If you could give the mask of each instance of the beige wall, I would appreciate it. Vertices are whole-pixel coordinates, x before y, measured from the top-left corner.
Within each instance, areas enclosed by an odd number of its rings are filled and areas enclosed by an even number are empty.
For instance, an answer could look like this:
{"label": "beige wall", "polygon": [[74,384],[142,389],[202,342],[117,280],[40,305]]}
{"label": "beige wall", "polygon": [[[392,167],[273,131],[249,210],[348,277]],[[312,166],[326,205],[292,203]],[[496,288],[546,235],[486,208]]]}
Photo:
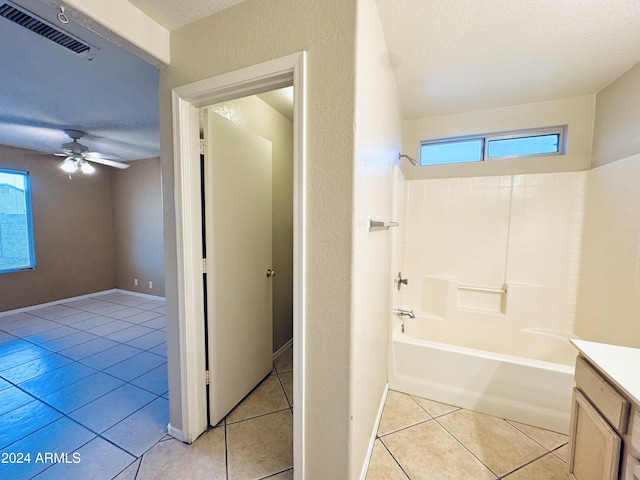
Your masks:
{"label": "beige wall", "polygon": [[161,70],[160,101],[165,230],[165,242],[169,345],[171,426],[182,428],[177,342],[180,329],[177,314],[177,280],[172,130],[170,89],[303,50],[308,52],[307,101],[307,134],[306,279],[306,406],[304,423],[306,447],[304,454],[308,479],[348,478],[349,374],[352,238],[351,233],[353,179],[354,52],[355,2],[340,0],[250,0],[171,33],[171,64]]}
{"label": "beige wall", "polygon": [[71,180],[59,167],[59,162],[52,156],[4,146],[0,146],[0,168],[29,171],[31,179],[33,216],[37,268],[33,270],[0,274],[0,311],[4,311],[113,288],[115,284],[114,251],[113,243],[110,168],[97,165],[94,175],[76,174]]}
{"label": "beige wall", "polygon": [[348,478],[358,478],[366,456],[381,399],[387,383],[389,332],[391,313],[390,295],[392,282],[391,267],[391,230],[368,231],[368,219],[391,220],[392,192],[392,166],[399,161],[397,156],[402,140],[402,118],[399,98],[388,55],[375,1],[362,0],[358,2],[356,57],[356,82],[355,86],[356,104],[355,126],[356,144],[353,222],[353,250],[350,378],[351,392],[349,400],[350,438],[350,466]]}
{"label": "beige wall", "polygon": [[636,347],[640,347],[640,287],[640,271],[637,267],[640,263],[640,190],[638,186],[640,154],[640,94],[640,64],[638,64],[599,93],[596,98],[596,111],[592,169],[589,173],[583,246],[582,267],[580,281],[576,332],[585,339]]}
{"label": "beige wall", "polygon": [[421,140],[442,138],[562,125],[568,125],[567,154],[562,156],[535,156],[516,159],[494,160],[475,163],[468,163],[422,167],[411,167],[407,161],[403,159],[403,172],[408,180],[415,179],[454,177],[465,177],[585,170],[590,169],[595,103],[595,95],[586,95],[577,97],[509,107],[411,120],[405,122],[403,144],[405,153],[419,159]]}
{"label": "beige wall", "polygon": [[293,123],[255,95],[215,105],[212,110],[231,121],[271,141],[272,147],[272,246],[272,264],[276,274],[273,280],[273,351],[275,352],[293,337],[293,165]]}
{"label": "beige wall", "polygon": [[576,333],[583,339],[640,348],[640,268],[640,185],[637,181],[640,177],[640,155],[636,155],[589,170],[582,251],[582,267],[578,296]]}
{"label": "beige wall", "polygon": [[[165,296],[164,277],[164,266],[161,177],[159,157],[131,162],[127,170],[111,169],[111,187],[113,210],[113,220],[116,284],[116,288],[159,296]],[[134,286],[134,278],[138,278],[138,285]],[[151,280],[153,288],[148,288]]]}
{"label": "beige wall", "polygon": [[594,133],[592,168],[613,162],[640,153],[640,136],[638,132],[640,125],[640,62],[596,95],[596,111]]}

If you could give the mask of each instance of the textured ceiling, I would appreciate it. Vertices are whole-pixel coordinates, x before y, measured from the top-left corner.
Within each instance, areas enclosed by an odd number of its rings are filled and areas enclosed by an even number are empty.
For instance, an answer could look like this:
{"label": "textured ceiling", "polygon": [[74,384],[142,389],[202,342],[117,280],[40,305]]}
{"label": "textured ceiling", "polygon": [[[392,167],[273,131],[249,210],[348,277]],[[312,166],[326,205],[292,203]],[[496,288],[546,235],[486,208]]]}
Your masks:
{"label": "textured ceiling", "polygon": [[640,60],[640,0],[377,0],[381,20],[406,118],[411,118],[485,109],[596,93]]}
{"label": "textured ceiling", "polygon": [[[485,109],[596,93],[640,60],[640,0],[376,0],[405,116],[411,118]],[[61,129],[74,128],[89,132],[83,141],[91,150],[107,154],[112,153],[126,160],[151,157],[159,155],[158,106],[158,76],[155,68],[85,29],[76,34],[101,47],[91,61],[75,57],[57,46],[0,18],[0,131],[0,144],[48,152],[58,150],[61,143],[68,140]],[[241,2],[236,0],[129,0],[166,29],[174,29]],[[52,0],[13,0],[19,4],[55,22]]]}
{"label": "textured ceiling", "polygon": [[[64,28],[71,33],[100,49],[93,55],[83,58],[52,42],[4,18],[0,18],[0,120],[0,144],[50,153],[60,151],[61,143],[70,141],[63,129],[72,128],[87,132],[87,136],[80,141],[92,150],[114,159],[131,160],[159,156],[158,70],[134,55],[110,43],[96,34],[72,22]],[[56,11],[35,0],[19,0],[21,6],[54,24]]]}
{"label": "textured ceiling", "polygon": [[130,3],[134,5],[168,30],[173,30],[216,13],[224,9],[243,2],[245,0],[129,0]]}

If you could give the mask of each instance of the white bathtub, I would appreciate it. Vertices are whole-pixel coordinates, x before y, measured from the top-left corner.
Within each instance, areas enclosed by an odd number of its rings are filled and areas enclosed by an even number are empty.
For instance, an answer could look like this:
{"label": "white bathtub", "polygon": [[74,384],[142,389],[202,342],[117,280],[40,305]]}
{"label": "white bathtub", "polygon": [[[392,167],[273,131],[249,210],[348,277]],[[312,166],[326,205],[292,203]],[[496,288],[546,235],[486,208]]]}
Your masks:
{"label": "white bathtub", "polygon": [[[568,433],[574,368],[576,352],[569,343],[570,333],[539,330],[517,330],[510,322],[459,322],[418,316],[414,319],[403,318],[402,322],[394,318],[389,381],[390,388],[398,391],[564,433]],[[400,329],[404,323],[404,334]]]}

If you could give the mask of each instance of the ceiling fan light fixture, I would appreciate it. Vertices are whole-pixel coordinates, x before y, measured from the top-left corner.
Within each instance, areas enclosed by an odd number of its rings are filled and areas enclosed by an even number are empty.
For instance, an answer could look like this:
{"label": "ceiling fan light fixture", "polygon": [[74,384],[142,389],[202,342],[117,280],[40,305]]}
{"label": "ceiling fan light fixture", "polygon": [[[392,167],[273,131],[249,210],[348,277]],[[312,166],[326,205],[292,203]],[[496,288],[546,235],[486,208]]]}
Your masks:
{"label": "ceiling fan light fixture", "polygon": [[64,171],[70,174],[75,172],[78,170],[78,166],[75,160],[71,157],[67,157],[62,164],[60,168]]}
{"label": "ceiling fan light fixture", "polygon": [[94,173],[96,169],[89,163],[85,161],[83,161],[80,168],[83,174],[90,174]]}

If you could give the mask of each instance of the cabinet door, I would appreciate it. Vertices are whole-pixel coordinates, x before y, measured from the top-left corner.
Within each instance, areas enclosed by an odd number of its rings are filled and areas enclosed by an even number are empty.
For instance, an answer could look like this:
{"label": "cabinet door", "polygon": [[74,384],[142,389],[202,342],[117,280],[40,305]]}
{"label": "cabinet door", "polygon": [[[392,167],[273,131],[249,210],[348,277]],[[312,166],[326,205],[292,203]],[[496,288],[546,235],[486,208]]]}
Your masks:
{"label": "cabinet door", "polygon": [[640,480],[640,460],[630,455],[626,458],[626,465],[625,472],[622,478],[624,480]]}
{"label": "cabinet door", "polygon": [[571,424],[570,441],[569,471],[572,478],[578,480],[616,480],[618,476],[619,463],[621,451],[621,438],[603,418],[583,394],[578,389],[574,389]]}

